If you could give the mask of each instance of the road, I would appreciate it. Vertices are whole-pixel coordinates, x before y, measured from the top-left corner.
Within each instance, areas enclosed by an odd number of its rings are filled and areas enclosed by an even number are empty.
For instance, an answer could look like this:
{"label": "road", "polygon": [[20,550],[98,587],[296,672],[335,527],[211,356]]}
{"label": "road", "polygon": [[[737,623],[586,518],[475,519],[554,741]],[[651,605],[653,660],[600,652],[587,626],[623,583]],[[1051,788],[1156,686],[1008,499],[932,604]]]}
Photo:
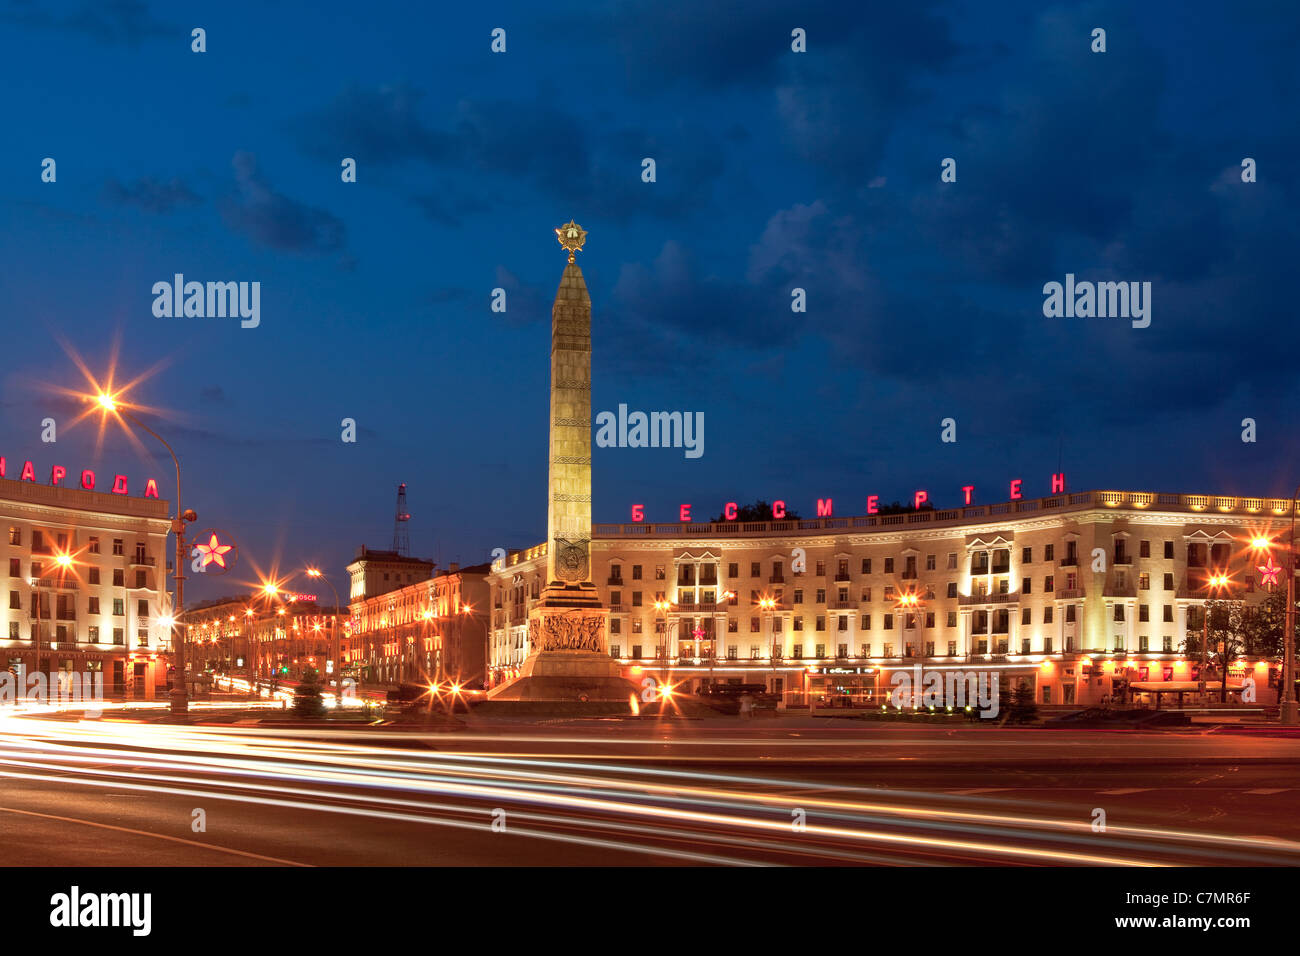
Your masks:
{"label": "road", "polygon": [[8,865],[302,866],[373,865],[1294,865],[1300,862],[1300,840],[1294,810],[1300,790],[1300,739],[1210,732],[1144,733],[886,725],[840,720],[573,721],[520,724],[474,720],[460,732],[289,729],[263,725],[183,726],[106,717],[97,720],[8,716],[0,718],[0,828]]}

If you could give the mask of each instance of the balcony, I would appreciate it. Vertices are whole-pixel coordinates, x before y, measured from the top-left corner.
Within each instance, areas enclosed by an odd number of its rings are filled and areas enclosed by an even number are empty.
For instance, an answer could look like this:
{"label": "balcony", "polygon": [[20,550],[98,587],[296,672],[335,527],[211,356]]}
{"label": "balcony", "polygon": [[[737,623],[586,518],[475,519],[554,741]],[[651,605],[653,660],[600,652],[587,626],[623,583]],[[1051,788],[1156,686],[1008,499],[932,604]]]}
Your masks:
{"label": "balcony", "polygon": [[786,580],[783,575],[774,574],[768,577],[769,584],[784,584]]}
{"label": "balcony", "polygon": [[845,600],[846,601],[836,601],[828,602],[827,607],[831,610],[856,611],[858,608],[858,602]]}
{"label": "balcony", "polygon": [[983,605],[988,604],[1007,604],[1018,603],[1020,597],[1019,593],[991,593],[982,595],[978,594],[966,596],[959,594],[959,606]]}
{"label": "balcony", "polygon": [[1103,592],[1103,597],[1112,598],[1132,598],[1136,597],[1136,585],[1133,581],[1124,585],[1114,584],[1109,584],[1104,587]]}
{"label": "balcony", "polygon": [[1113,565],[1131,565],[1133,562],[1132,556],[1127,554],[1116,554],[1113,559]]}
{"label": "balcony", "polygon": [[1059,565],[1063,567],[1077,567],[1079,563],[1077,554],[1072,555],[1067,555],[1060,560]]}
{"label": "balcony", "polygon": [[149,567],[151,568],[156,566],[156,558],[152,556],[137,554],[130,559],[129,564],[134,567],[136,566]]}
{"label": "balcony", "polygon": [[[834,578],[835,582],[849,582],[851,578],[847,571],[841,571],[836,574]],[[907,574],[903,574],[904,578],[908,576]]]}
{"label": "balcony", "polygon": [[998,563],[993,565],[992,573],[996,575],[1003,574],[1009,574],[1010,570],[1009,563]]}
{"label": "balcony", "polygon": [[607,586],[613,586],[620,587],[624,585],[624,580],[619,576],[610,576],[607,580]]}
{"label": "balcony", "polygon": [[1055,591],[1055,600],[1083,600],[1086,596],[1086,588],[1070,588]]}

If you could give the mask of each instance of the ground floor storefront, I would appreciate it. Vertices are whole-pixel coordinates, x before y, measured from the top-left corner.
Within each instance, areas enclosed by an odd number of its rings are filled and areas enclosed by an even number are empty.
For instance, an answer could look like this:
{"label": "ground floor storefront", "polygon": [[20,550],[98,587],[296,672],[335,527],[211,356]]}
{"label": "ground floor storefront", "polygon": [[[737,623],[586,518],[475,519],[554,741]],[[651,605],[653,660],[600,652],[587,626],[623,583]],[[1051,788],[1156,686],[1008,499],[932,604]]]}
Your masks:
{"label": "ground floor storefront", "polygon": [[108,697],[147,700],[163,699],[167,696],[170,678],[170,660],[167,655],[138,653],[129,651],[41,649],[39,665],[35,651],[11,648],[1,652],[6,668],[14,674],[34,675],[39,672],[54,681],[67,679],[66,675],[95,675],[95,681],[102,680],[103,693]]}
{"label": "ground floor storefront", "polygon": [[[1212,667],[1206,667],[1207,692],[1199,694],[1200,662],[1176,655],[1153,654],[1140,657],[1074,655],[1042,656],[1012,661],[976,656],[963,660],[941,659],[871,663],[863,661],[808,665],[731,661],[715,664],[647,663],[627,665],[623,676],[644,690],[668,684],[678,693],[699,694],[716,685],[740,686],[775,697],[779,706],[853,710],[891,706],[928,706],[939,700],[942,706],[964,707],[969,701],[1007,693],[1029,695],[1036,704],[1084,707],[1115,705],[1151,706],[1219,700],[1221,675]],[[1278,702],[1279,666],[1267,660],[1240,660],[1228,668],[1227,700],[1270,707]],[[1182,692],[1174,698],[1159,691]]]}

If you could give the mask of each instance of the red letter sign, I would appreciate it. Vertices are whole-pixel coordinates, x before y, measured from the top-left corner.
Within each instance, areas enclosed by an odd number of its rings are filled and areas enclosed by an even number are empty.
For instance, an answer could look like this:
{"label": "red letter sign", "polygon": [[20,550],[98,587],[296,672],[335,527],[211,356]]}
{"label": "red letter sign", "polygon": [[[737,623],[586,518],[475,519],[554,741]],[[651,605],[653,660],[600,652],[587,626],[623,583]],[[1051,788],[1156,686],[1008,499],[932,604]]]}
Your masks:
{"label": "red letter sign", "polygon": [[62,479],[66,476],[66,469],[61,466],[53,466],[51,474],[51,486],[57,486]]}
{"label": "red letter sign", "polygon": [[1051,493],[1054,494],[1064,493],[1065,489],[1065,473],[1059,473],[1059,474],[1053,473],[1051,483]]}
{"label": "red letter sign", "polygon": [[691,504],[681,504],[679,511],[679,519],[683,522],[691,522],[691,516],[690,514]]}
{"label": "red letter sign", "polygon": [[644,520],[643,504],[634,504],[632,507],[632,520],[635,522],[640,522]]}
{"label": "red letter sign", "polygon": [[963,486],[962,490],[963,490],[965,496],[964,503],[968,506],[972,504],[973,490],[974,486]]}
{"label": "red letter sign", "polygon": [[83,470],[81,477],[81,488],[93,491],[95,486],[95,476],[93,471],[89,470]]}
{"label": "red letter sign", "polygon": [[817,501],[817,517],[832,517],[832,499],[819,499]]}
{"label": "red letter sign", "polygon": [[926,503],[928,500],[928,493],[923,490],[917,490],[914,496],[914,507],[919,510],[922,504]]}
{"label": "red letter sign", "polygon": [[738,505],[734,502],[728,502],[724,507],[724,518],[729,521],[737,520],[738,512]]}
{"label": "red letter sign", "polygon": [[112,493],[125,495],[128,494],[128,486],[126,476],[116,474],[115,478]]}
{"label": "red letter sign", "polygon": [[878,495],[870,495],[867,500],[867,514],[878,514]]}
{"label": "red letter sign", "polygon": [[772,510],[773,518],[778,520],[784,518],[786,513],[784,501],[776,500],[772,506]]}
{"label": "red letter sign", "polygon": [[158,488],[154,479],[148,479],[144,497],[159,498]]}
{"label": "red letter sign", "polygon": [[1021,488],[1022,480],[1020,479],[1011,480],[1010,487],[1010,496],[1011,500],[1017,500],[1022,498]]}
{"label": "red letter sign", "polygon": [[20,478],[20,480],[35,481],[35,475],[33,463],[30,461],[26,461],[24,465]]}

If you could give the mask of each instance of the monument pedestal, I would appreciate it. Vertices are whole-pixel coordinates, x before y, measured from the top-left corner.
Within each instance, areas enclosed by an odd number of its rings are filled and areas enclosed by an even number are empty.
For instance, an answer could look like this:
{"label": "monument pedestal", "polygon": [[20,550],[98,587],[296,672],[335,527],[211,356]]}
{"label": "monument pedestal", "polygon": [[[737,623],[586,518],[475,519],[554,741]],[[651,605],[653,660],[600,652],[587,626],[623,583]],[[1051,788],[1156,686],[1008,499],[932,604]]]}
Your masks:
{"label": "monument pedestal", "polygon": [[521,666],[520,676],[488,692],[489,700],[539,701],[626,702],[636,694],[635,684],[621,676],[621,666],[609,656],[606,638],[609,611],[601,606],[599,597],[593,585],[565,586],[557,582],[544,591],[540,601],[530,612],[529,627],[530,653]]}

